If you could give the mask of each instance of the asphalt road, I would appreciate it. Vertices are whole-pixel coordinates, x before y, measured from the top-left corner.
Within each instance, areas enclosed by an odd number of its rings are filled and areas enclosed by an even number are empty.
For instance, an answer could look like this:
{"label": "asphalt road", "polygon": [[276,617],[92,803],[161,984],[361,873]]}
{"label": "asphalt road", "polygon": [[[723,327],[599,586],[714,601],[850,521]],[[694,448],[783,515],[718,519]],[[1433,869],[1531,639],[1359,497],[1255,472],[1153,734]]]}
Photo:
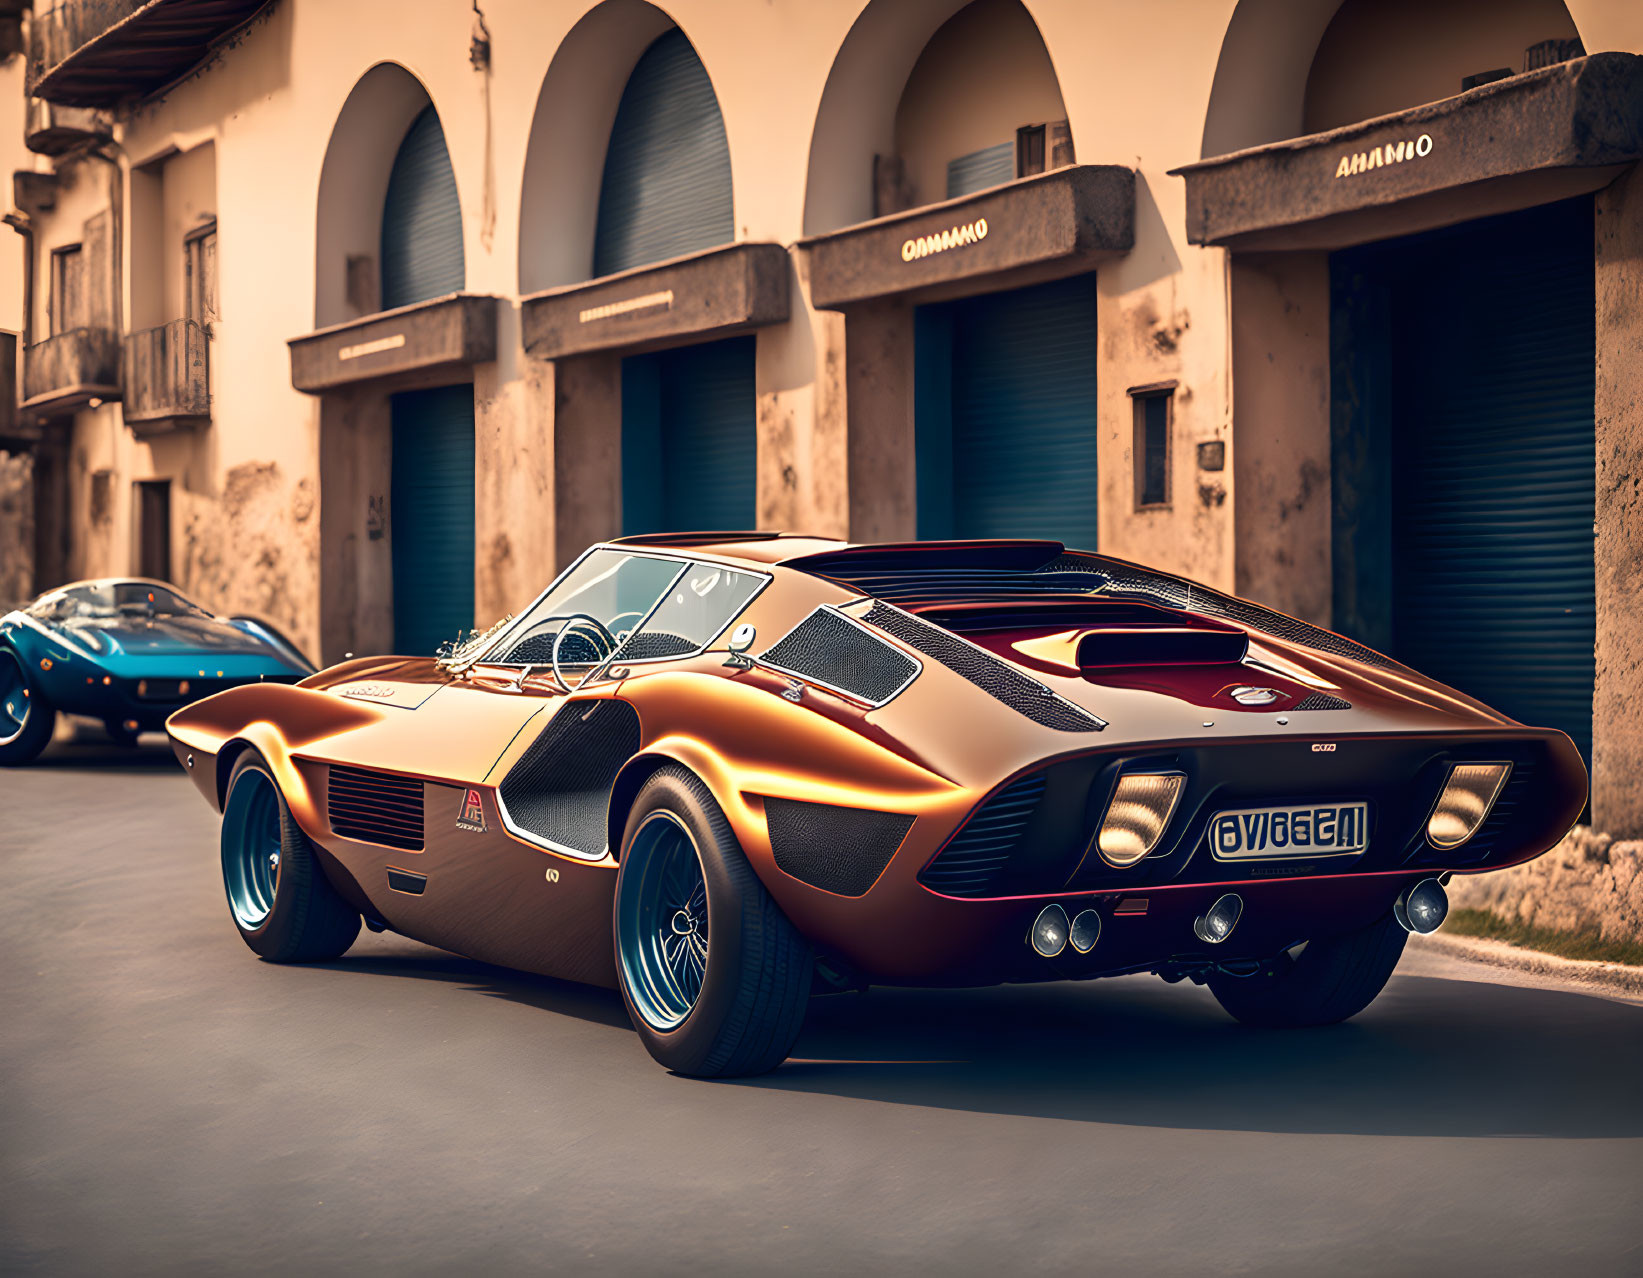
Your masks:
{"label": "asphalt road", "polygon": [[366,935],[335,965],[286,969],[256,961],[231,929],[215,863],[216,820],[162,749],[56,745],[41,766],[0,777],[0,1273],[634,1273],[1633,1274],[1643,1273],[1643,1008],[1571,989],[1514,986],[1490,968],[1413,956],[1371,1010],[1345,1027],[1293,1033],[1252,1032],[1228,1021],[1204,991],[1141,977],[1079,985],[937,993],[881,990],[817,1000],[793,1061],[763,1080],[711,1084],[668,1076],[645,1056],[614,995],[488,967],[389,936]]}

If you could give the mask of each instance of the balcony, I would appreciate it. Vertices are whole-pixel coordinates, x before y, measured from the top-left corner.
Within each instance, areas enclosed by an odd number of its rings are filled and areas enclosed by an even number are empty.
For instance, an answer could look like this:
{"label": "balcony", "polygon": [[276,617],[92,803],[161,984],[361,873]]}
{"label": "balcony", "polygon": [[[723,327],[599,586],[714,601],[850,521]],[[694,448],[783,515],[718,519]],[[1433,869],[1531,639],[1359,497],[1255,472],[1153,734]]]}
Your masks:
{"label": "balcony", "polygon": [[127,98],[146,96],[170,83],[206,59],[222,39],[265,7],[271,0],[60,0],[48,8],[43,0],[32,20],[25,92],[64,106],[109,107]]}
{"label": "balcony", "polygon": [[112,138],[112,124],[110,118],[101,112],[86,108],[61,106],[38,98],[31,98],[26,101],[24,139],[25,145],[31,152],[51,156],[59,156],[79,146],[107,142]]}
{"label": "balcony", "polygon": [[185,319],[126,335],[123,360],[124,422],[139,439],[206,424],[210,418],[209,363],[210,335],[196,322]]}
{"label": "balcony", "polygon": [[69,330],[27,347],[24,354],[24,398],[20,408],[24,414],[38,419],[67,414],[92,402],[120,398],[119,380],[121,348],[118,336],[108,329],[87,327]]}

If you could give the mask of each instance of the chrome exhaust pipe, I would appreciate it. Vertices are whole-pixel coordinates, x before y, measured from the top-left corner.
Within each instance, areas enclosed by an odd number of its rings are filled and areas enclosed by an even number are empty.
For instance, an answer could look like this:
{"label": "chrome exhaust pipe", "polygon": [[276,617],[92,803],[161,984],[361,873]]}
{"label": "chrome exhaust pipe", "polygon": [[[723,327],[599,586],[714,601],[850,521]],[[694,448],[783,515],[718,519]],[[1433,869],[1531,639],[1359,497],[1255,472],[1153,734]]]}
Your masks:
{"label": "chrome exhaust pipe", "polygon": [[1399,895],[1393,906],[1393,912],[1398,924],[1411,934],[1426,935],[1436,931],[1446,919],[1449,906],[1446,891],[1436,878],[1428,878],[1418,882]]}

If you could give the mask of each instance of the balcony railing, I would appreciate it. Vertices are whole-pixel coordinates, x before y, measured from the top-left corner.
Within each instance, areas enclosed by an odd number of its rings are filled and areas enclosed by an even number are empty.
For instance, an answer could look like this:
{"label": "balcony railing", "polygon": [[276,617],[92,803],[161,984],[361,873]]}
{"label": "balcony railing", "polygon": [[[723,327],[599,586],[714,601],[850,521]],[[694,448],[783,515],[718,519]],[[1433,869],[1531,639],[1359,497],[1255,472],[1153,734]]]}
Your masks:
{"label": "balcony railing", "polygon": [[107,107],[133,96],[144,96],[166,85],[206,59],[217,42],[268,4],[271,0],[61,0],[49,6],[42,0],[31,22],[26,93],[68,106]]}
{"label": "balcony railing", "polygon": [[120,398],[119,370],[121,348],[118,336],[108,329],[86,327],[66,331],[25,348],[23,409],[36,412],[71,411],[95,399],[107,400]]}
{"label": "balcony railing", "polygon": [[125,423],[139,436],[192,425],[210,419],[209,368],[209,335],[194,321],[185,319],[126,335],[123,368]]}

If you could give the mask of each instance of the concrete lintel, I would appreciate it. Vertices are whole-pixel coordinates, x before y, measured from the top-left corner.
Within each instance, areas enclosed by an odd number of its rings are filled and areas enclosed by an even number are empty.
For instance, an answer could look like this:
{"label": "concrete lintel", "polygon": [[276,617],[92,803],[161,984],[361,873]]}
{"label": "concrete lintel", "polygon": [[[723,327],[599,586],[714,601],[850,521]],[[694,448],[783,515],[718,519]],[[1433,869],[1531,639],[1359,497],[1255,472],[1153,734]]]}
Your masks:
{"label": "concrete lintel", "polygon": [[[1606,184],[1617,167],[1643,157],[1643,55],[1605,51],[1485,85],[1450,98],[1336,129],[1199,161],[1170,171],[1186,180],[1188,241],[1192,243],[1246,247],[1335,247],[1373,237],[1361,215],[1426,200],[1433,225],[1500,210],[1465,207],[1504,189],[1513,208],[1573,194],[1582,183],[1570,170],[1595,170],[1587,190]],[[1401,224],[1386,233],[1399,234],[1421,228]],[[1452,210],[1441,206],[1444,195],[1456,196]]]}
{"label": "concrete lintel", "polygon": [[521,301],[523,343],[528,354],[549,360],[606,351],[633,352],[728,336],[787,320],[790,312],[788,254],[782,245],[762,242],[727,245],[579,283],[534,293]]}
{"label": "concrete lintel", "polygon": [[915,300],[961,287],[977,292],[1007,285],[1011,275],[1073,274],[1097,261],[1128,252],[1134,243],[1135,177],[1133,169],[1107,165],[1072,165],[968,195],[873,220],[798,242],[808,256],[812,305],[830,310],[896,295]]}
{"label": "concrete lintel", "polygon": [[470,375],[473,365],[495,360],[498,297],[457,293],[335,325],[289,340],[293,386],[300,391],[316,394],[368,382],[413,380],[425,385],[429,375],[444,372]]}

